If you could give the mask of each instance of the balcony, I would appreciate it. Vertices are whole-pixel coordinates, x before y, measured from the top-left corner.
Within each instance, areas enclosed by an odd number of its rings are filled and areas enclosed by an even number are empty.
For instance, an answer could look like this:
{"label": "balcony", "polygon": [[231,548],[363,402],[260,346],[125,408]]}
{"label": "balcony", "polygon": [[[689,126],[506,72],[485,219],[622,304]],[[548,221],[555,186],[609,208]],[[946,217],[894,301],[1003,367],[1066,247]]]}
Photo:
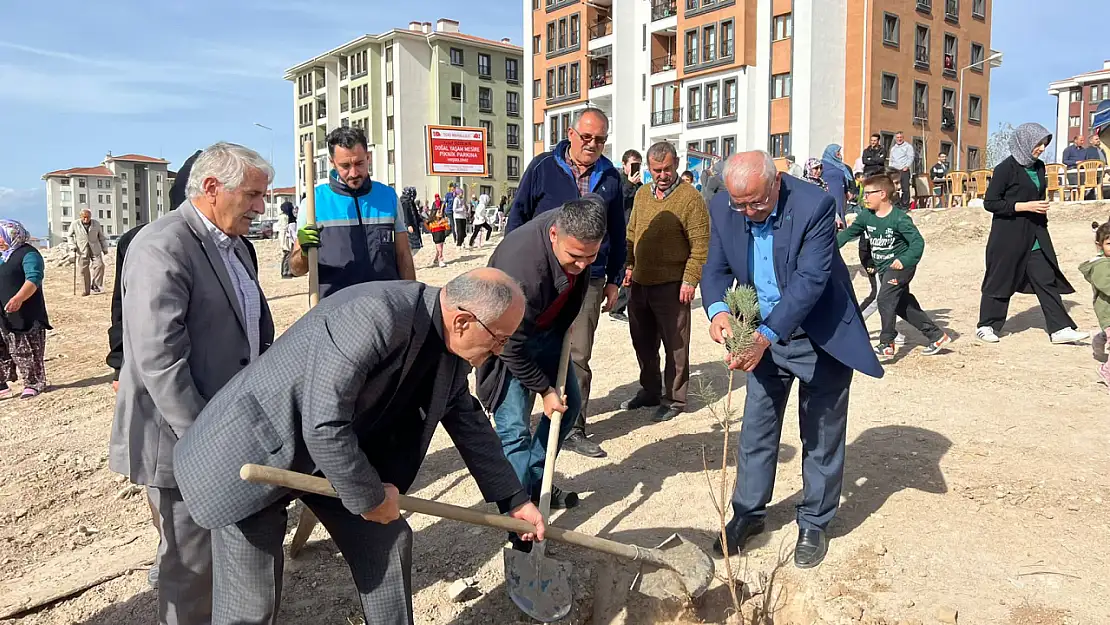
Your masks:
{"label": "balcony", "polygon": [[588,32],[588,39],[591,40],[598,39],[613,34],[613,23],[611,18],[605,17],[589,27]]}
{"label": "balcony", "polygon": [[606,69],[602,71],[599,71],[591,75],[590,80],[590,88],[594,89],[610,85],[613,83],[613,75],[611,69]]}
{"label": "balcony", "polygon": [[921,125],[928,120],[928,108],[926,102],[914,102],[914,118],[913,123],[916,125]]}
{"label": "balcony", "polygon": [[946,0],[945,5],[945,20],[951,23],[958,24],[959,22],[959,0]]}
{"label": "balcony", "polygon": [[942,107],[942,115],[941,126],[942,130],[951,130],[955,128],[955,112],[953,107],[949,106]]}
{"label": "balcony", "polygon": [[682,118],[682,107],[672,108],[653,112],[651,120],[651,126],[656,127],[671,124],[675,124],[680,122]]}
{"label": "balcony", "polygon": [[317,119],[319,120],[326,119],[327,115],[326,107],[321,105],[322,106],[318,106]]}
{"label": "balcony", "polygon": [[929,51],[928,47],[920,44],[915,45],[915,68],[927,70],[930,64],[929,57]]}
{"label": "balcony", "polygon": [[677,15],[677,0],[653,0],[651,7],[651,17],[652,21],[656,21]]}
{"label": "balcony", "polygon": [[671,53],[652,59],[651,66],[651,73],[654,74],[669,71],[676,69],[675,62],[675,55]]}

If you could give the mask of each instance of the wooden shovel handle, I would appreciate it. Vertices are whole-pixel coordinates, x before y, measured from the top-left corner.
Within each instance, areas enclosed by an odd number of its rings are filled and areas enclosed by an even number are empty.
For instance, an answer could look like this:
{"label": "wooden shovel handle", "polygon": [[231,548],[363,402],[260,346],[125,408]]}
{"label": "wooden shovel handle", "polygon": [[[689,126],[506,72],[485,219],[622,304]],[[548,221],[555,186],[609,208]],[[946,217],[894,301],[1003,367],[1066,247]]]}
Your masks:
{"label": "wooden shovel handle", "polygon": [[[417,498],[405,495],[399,495],[399,506],[402,510],[518,533],[534,532],[535,528],[528,522],[501,515],[482,512],[457,506]],[[327,479],[267,466],[247,464],[241,468],[240,475],[243,480],[254,483],[270,485],[330,497],[338,497]],[[656,562],[655,549],[646,549],[548,525],[546,529],[546,537],[554,541],[578,546],[627,559]]]}

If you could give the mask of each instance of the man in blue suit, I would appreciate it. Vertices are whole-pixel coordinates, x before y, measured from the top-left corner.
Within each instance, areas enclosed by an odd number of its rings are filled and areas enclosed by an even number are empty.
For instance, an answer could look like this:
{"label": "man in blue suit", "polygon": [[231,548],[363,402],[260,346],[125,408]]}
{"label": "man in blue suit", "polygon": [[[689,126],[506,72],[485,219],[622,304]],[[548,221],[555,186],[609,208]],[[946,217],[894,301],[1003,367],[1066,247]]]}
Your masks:
{"label": "man in blue suit", "polygon": [[[727,160],[721,173],[725,188],[710,201],[711,241],[701,286],[714,340],[721,344],[729,333],[728,308],[723,302],[726,290],[736,283],[752,285],[757,291],[762,322],[753,336],[754,345],[744,353],[726,359],[730,368],[747,372],[747,396],[737,454],[738,476],[733,496],[734,515],[726,529],[728,553],[737,553],[749,537],[763,531],[767,505],[771,500],[784,412],[795,377],[800,380],[799,403],[804,495],[796,510],[799,532],[794,558],[797,568],[817,567],[827,552],[826,527],[836,513],[842,486],[849,391],[854,371],[878,378],[883,375],[861,318],[848,271],[838,251],[835,234],[835,200],[818,187],[778,172],[771,157],[763,151],[739,153]],[[724,552],[719,539],[714,550]]]}

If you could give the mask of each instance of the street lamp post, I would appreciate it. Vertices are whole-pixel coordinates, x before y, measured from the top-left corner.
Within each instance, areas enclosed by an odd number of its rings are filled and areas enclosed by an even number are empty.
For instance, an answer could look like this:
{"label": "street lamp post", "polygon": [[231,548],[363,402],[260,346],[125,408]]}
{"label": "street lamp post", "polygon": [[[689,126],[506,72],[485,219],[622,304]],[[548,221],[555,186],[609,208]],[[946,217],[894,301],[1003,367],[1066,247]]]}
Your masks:
{"label": "street lamp post", "polygon": [[[274,165],[274,133],[273,129],[265,125],[255,122],[253,125],[266,130],[270,132],[270,163],[273,168]],[[268,218],[273,218],[274,206],[274,181],[271,180],[269,192],[270,197]]]}
{"label": "street lamp post", "polygon": [[963,85],[964,73],[969,69],[999,60],[1003,57],[1003,52],[995,52],[988,57],[965,67],[960,70],[958,104],[956,124],[957,122],[957,137],[955,171],[960,171],[963,150],[962,145],[962,137],[963,119],[962,115],[963,101]]}

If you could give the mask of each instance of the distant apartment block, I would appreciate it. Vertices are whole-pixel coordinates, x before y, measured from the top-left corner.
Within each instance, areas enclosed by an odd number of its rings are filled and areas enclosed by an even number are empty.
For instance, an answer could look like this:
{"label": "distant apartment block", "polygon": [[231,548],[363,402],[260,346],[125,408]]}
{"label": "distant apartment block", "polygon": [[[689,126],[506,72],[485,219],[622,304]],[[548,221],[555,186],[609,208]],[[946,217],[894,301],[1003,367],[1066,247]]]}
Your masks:
{"label": "distant apartment block", "polygon": [[1094,125],[1095,111],[1103,101],[1110,100],[1110,61],[1105,61],[1102,69],[1089,72],[1051,83],[1047,92],[1057,98],[1057,119],[1054,144],[1056,151],[1056,161],[1060,160],[1064,150],[1071,141],[1081,134],[1089,135]]}
{"label": "distant apartment block", "polygon": [[135,154],[116,156],[109,153],[100,165],[93,167],[79,167],[49,172],[41,177],[47,184],[48,239],[51,246],[56,245],[64,240],[81,210],[88,209],[102,225],[107,235],[118,235],[137,225],[150,222],[170,210],[168,193],[172,183],[167,160]]}
{"label": "distant apartment block", "polygon": [[[842,144],[849,165],[860,155],[871,133],[879,133],[888,144],[900,129],[918,146],[918,171],[925,171],[938,152],[962,152],[965,169],[981,167],[986,146],[990,64],[991,0],[604,0],[524,0],[524,35],[530,57],[523,80],[530,88],[532,112],[526,140],[532,154],[543,152],[565,137],[575,112],[588,106],[600,108],[613,119],[605,154],[618,158],[628,148],[644,149],[660,139],[673,142],[681,154],[690,149],[723,156],[744,149],[765,149],[778,159],[792,153],[800,161],[820,155],[828,144]],[[957,147],[957,117],[963,119],[962,146]],[[958,102],[962,79],[963,107]]]}
{"label": "distant apartment block", "polygon": [[[304,143],[311,142],[317,180],[328,176],[327,133],[340,126],[356,126],[366,131],[370,144],[372,177],[399,190],[412,185],[424,199],[447,191],[448,183],[462,181],[470,194],[487,193],[492,197],[512,194],[526,164],[524,102],[522,49],[506,39],[494,41],[463,34],[455,20],[439,19],[436,24],[412,21],[407,29],[396,29],[377,35],[365,35],[288,69],[284,77],[293,83],[293,121],[298,170],[297,197],[303,190]],[[482,127],[486,128],[489,177],[431,177],[426,175],[425,126],[442,125]]]}

